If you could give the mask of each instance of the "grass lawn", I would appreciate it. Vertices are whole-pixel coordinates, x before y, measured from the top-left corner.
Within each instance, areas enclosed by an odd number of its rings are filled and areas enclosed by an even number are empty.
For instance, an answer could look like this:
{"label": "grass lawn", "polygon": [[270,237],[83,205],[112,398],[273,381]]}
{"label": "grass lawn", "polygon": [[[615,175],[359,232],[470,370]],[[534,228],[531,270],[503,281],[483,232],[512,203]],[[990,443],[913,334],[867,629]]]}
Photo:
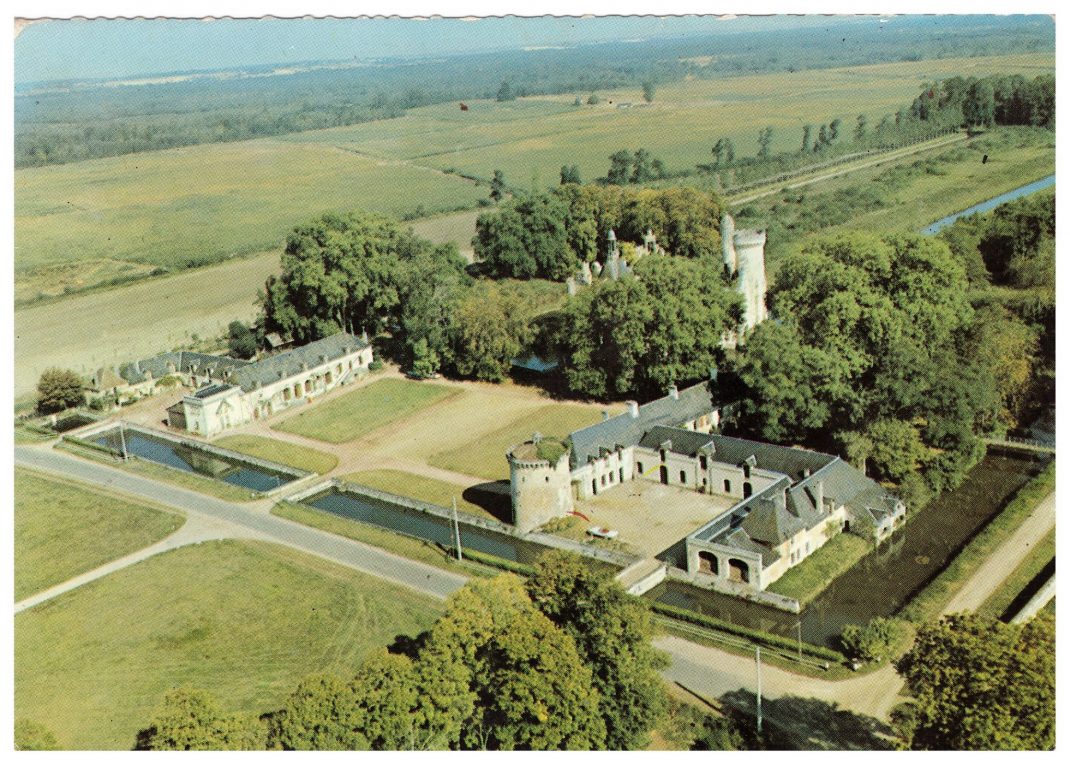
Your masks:
{"label": "grass lawn", "polygon": [[1055,489],[1056,475],[1055,470],[1056,466],[1053,461],[1044,471],[1025,485],[1000,513],[991,520],[961,551],[940,574],[905,606],[896,616],[919,625],[936,619],[940,612],[969,579],[988,559],[995,549],[1014,533],[1015,529],[1027,518],[1037,504]]}
{"label": "grass lawn", "polygon": [[325,403],[321,403],[273,426],[276,429],[331,443],[341,443],[351,441],[389,423],[412,414],[439,401],[460,393],[459,389],[432,383],[391,378],[380,380]]}
{"label": "grass lawn", "polygon": [[220,447],[230,449],[250,456],[283,464],[301,470],[322,474],[328,473],[338,465],[338,458],[332,454],[265,437],[252,435],[233,435],[216,439],[213,444]]}
{"label": "grass lawn", "polygon": [[511,499],[507,490],[504,495],[481,490],[477,487],[468,487],[402,471],[387,469],[355,472],[341,477],[345,481],[362,484],[377,489],[449,508],[455,497],[459,511],[504,522],[511,522]]}
{"label": "grass lawn", "polygon": [[1055,531],[1053,528],[1022,561],[993,594],[978,609],[979,614],[1000,618],[1017,597],[1056,555]]}
{"label": "grass lawn", "polygon": [[112,495],[54,480],[17,468],[14,479],[14,521],[15,601],[21,599],[147,546],[167,536],[183,525],[184,519],[177,514],[122,500]]}
{"label": "grass lawn", "polygon": [[853,534],[839,533],[802,562],[792,568],[768,587],[768,591],[798,600],[803,607],[816,597],[838,576],[846,571],[852,566],[872,548],[864,539]]}
{"label": "grass lawn", "polygon": [[51,728],[62,747],[70,749],[129,749],[167,690],[184,684],[216,694],[226,709],[250,713],[276,709],[303,676],[317,672],[349,673],[369,650],[390,644],[399,634],[412,636],[429,627],[440,611],[440,604],[408,590],[322,560],[265,542],[207,542],[162,554],[18,615],[15,620],[15,714]]}
{"label": "grass lawn", "polygon": [[505,455],[509,448],[528,439],[537,431],[547,437],[565,438],[571,432],[597,422],[601,419],[600,413],[592,408],[569,404],[548,404],[539,408],[535,413],[518,418],[457,448],[434,454],[428,461],[433,466],[491,480],[509,480],[509,467]]}
{"label": "grass lawn", "polygon": [[392,552],[403,557],[457,573],[470,574],[478,576],[493,576],[499,574],[499,570],[473,562],[467,559],[458,563],[451,553],[431,542],[402,535],[383,528],[342,517],[298,503],[280,502],[273,507],[271,514]]}

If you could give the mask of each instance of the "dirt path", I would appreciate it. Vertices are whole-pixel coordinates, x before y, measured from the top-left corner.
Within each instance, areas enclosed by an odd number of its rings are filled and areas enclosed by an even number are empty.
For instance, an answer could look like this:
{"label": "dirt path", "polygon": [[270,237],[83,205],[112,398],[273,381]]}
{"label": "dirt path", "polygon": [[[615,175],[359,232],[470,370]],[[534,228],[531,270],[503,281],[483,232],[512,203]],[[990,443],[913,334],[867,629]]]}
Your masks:
{"label": "dirt path", "polygon": [[1044,536],[1055,526],[1056,518],[1055,491],[1037,504],[1030,514],[1007,540],[990,555],[987,562],[968,580],[943,610],[942,614],[976,610],[991,596]]}

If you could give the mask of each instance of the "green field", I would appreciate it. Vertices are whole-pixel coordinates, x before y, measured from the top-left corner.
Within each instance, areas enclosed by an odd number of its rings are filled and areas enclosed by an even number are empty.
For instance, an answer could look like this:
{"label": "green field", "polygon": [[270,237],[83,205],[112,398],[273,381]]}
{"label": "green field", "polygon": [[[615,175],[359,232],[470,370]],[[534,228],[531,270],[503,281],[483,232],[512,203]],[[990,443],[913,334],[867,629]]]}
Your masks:
{"label": "green field", "polygon": [[43,477],[17,468],[14,480],[14,522],[15,600],[19,600],[159,541],[179,528],[185,522],[180,515],[122,500],[111,495]]}
{"label": "green field", "polygon": [[1055,71],[1052,53],[1009,56],[949,59],[666,83],[659,87],[653,104],[643,105],[637,91],[603,92],[601,105],[572,107],[573,94],[519,99],[515,102],[471,101],[469,112],[460,112],[453,103],[414,109],[401,118],[266,139],[191,147],[16,171],[16,289],[21,299],[141,274],[155,267],[171,268],[193,261],[204,263],[278,246],[291,227],[329,209],[367,208],[397,215],[421,215],[473,206],[487,192],[453,171],[485,179],[501,168],[509,184],[522,189],[555,185],[561,165],[576,164],[587,181],[605,174],[611,152],[645,147],[674,171],[710,161],[710,147],[721,137],[731,137],[739,157],[755,154],[759,128],[774,127],[773,151],[792,151],[800,144],[802,124],[824,124],[839,116],[849,126],[863,112],[874,125],[882,116],[909,105],[924,82],[954,75],[1021,74],[1028,77]]}
{"label": "green field", "polygon": [[[262,140],[198,146],[17,171],[15,185],[16,270],[22,298],[34,296],[34,285],[47,292],[56,288],[89,286],[94,273],[113,275],[127,264],[174,269],[192,262],[203,264],[279,246],[292,228],[325,211],[363,208],[400,216],[424,210],[425,214],[471,206],[486,193],[471,182],[424,167],[361,157],[349,150],[317,142]],[[71,272],[71,263],[84,264],[86,274]]]}
{"label": "green field", "polygon": [[465,498],[465,494],[472,496],[473,490],[463,486],[398,470],[385,469],[361,471],[342,476],[342,480],[360,484],[383,491],[450,508],[456,498],[458,511],[507,523],[511,523],[511,501],[509,493],[497,494],[477,490],[471,501]]}
{"label": "green field", "polygon": [[250,456],[283,464],[301,470],[317,473],[321,475],[328,473],[338,465],[338,458],[332,454],[285,442],[270,438],[252,435],[232,435],[216,439],[213,444],[222,448],[230,449]]}
{"label": "green field", "polygon": [[518,418],[457,448],[433,454],[427,462],[433,466],[490,480],[509,480],[509,468],[505,456],[507,449],[530,438],[537,431],[545,436],[563,438],[574,431],[595,423],[601,419],[600,414],[590,408],[567,404],[548,404],[541,407],[535,412]]}
{"label": "green field", "polygon": [[349,673],[369,650],[390,644],[398,634],[414,635],[429,627],[441,608],[436,602],[374,578],[278,546],[264,543],[210,542],[162,554],[18,615],[15,620],[15,714],[50,727],[65,749],[129,749],[167,690],[182,684],[212,691],[226,708],[247,713],[268,711],[280,704],[302,677],[315,672]]}
{"label": "green field", "polygon": [[437,402],[460,393],[459,389],[431,383],[397,379],[383,379],[291,417],[273,427],[278,430],[289,432],[329,443],[344,443],[369,433],[382,426],[410,415]]}

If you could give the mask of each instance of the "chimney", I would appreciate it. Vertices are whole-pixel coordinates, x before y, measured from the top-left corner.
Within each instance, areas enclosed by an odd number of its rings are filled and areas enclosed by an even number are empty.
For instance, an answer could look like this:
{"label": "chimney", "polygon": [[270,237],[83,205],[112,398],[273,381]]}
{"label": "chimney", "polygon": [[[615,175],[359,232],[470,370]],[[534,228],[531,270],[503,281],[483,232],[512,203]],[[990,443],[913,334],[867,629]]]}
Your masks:
{"label": "chimney", "polygon": [[679,392],[677,386],[674,384],[669,387],[668,391],[668,395],[674,400],[679,400]]}
{"label": "chimney", "polygon": [[815,492],[815,501],[817,512],[823,512],[824,506],[824,499],[823,480],[816,481]]}
{"label": "chimney", "polygon": [[718,368],[715,366],[711,366],[709,372],[709,378],[711,382],[717,382],[718,376]]}
{"label": "chimney", "polygon": [[302,367],[302,371],[308,371],[308,363],[306,362],[302,362],[301,369]]}
{"label": "chimney", "polygon": [[602,421],[607,421],[610,417],[608,410],[602,410]]}
{"label": "chimney", "polygon": [[639,414],[639,405],[635,400],[626,402],[630,416],[634,419],[638,418]]}
{"label": "chimney", "polygon": [[320,354],[321,365],[322,364],[326,364],[328,360],[328,358],[326,354]]}
{"label": "chimney", "polygon": [[777,508],[783,511],[787,510],[786,509],[786,490],[782,490],[774,493],[774,502]]}

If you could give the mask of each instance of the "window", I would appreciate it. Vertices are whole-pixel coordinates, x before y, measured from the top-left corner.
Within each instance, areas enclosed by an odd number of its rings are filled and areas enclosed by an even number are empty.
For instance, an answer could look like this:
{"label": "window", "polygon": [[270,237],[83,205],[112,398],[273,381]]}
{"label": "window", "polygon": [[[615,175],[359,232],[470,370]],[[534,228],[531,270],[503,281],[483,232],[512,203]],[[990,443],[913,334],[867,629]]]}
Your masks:
{"label": "window", "polygon": [[662,449],[661,451],[660,449],[660,458],[662,462],[666,462],[666,450]]}
{"label": "window", "polygon": [[727,495],[732,493],[731,481],[728,479],[724,479],[724,491]]}
{"label": "window", "polygon": [[606,486],[606,476],[604,473],[601,477],[601,484],[603,487]]}
{"label": "window", "polygon": [[683,485],[687,483],[687,478],[686,471],[681,470],[680,473],[680,481]]}
{"label": "window", "polygon": [[743,487],[743,497],[746,498],[750,497],[752,493],[752,486],[750,482],[744,482]]}
{"label": "window", "polygon": [[340,362],[336,367],[336,374],[341,374],[343,370],[342,369],[342,365]]}
{"label": "window", "polygon": [[638,462],[637,465],[637,472],[640,476],[642,475],[644,471],[644,467],[642,462]]}
{"label": "window", "polygon": [[597,490],[597,481],[596,479],[592,479],[592,494],[597,495],[598,491]]}
{"label": "window", "polygon": [[624,471],[623,467],[619,467],[619,480],[620,482],[624,482]]}
{"label": "window", "polygon": [[706,455],[700,455],[700,469],[706,472],[708,463],[707,464],[707,459]]}

